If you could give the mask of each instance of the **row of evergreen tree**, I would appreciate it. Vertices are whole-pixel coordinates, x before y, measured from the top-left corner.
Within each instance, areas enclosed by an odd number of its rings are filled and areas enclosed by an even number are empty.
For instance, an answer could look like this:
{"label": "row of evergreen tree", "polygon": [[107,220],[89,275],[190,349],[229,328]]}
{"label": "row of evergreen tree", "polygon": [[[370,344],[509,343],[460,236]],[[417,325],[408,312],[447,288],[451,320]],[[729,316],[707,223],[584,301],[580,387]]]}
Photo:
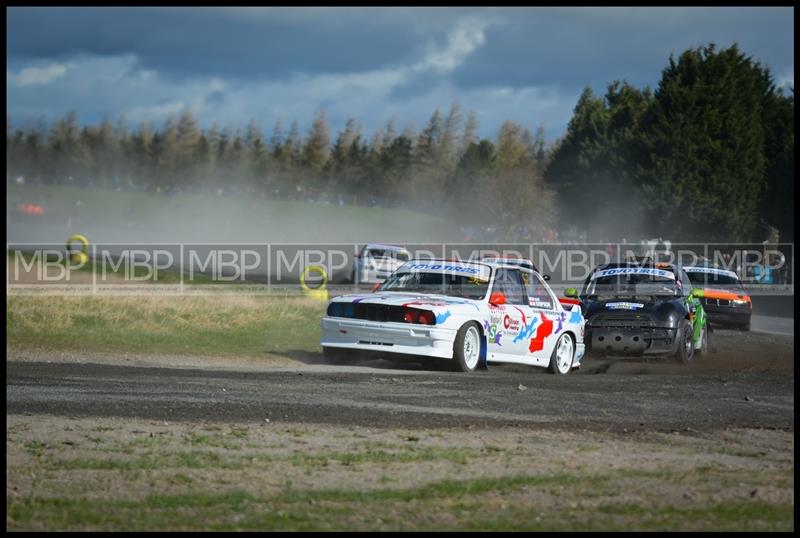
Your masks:
{"label": "row of evergreen tree", "polygon": [[149,122],[132,129],[123,120],[79,127],[74,111],[47,126],[43,119],[36,124],[15,127],[7,120],[7,175],[22,175],[34,182],[86,184],[172,193],[227,190],[271,197],[324,198],[364,205],[409,205],[428,210],[450,208],[468,224],[499,227],[515,238],[520,228],[542,229],[555,224],[588,230],[599,229],[606,238],[659,235],[677,240],[741,241],[761,239],[767,226],[777,227],[783,240],[793,240],[793,97],[776,88],[770,70],[742,53],[736,45],[717,51],[713,45],[688,50],[667,64],[655,92],[615,80],[602,98],[587,88],[579,99],[564,138],[546,145],[542,127],[534,134],[521,124],[506,120],[493,140],[479,138],[475,113],[464,115],[456,102],[445,116],[437,109],[419,133],[409,126],[399,133],[394,119],[367,139],[358,120],[353,118],[332,138],[324,112],[318,114],[305,138],[294,121],[286,132],[279,121],[267,141],[255,120],[242,132],[216,125],[204,130],[188,109],[156,130]]}
{"label": "row of evergreen tree", "polygon": [[787,96],[775,83],[769,69],[741,52],[736,45],[718,51],[713,44],[685,51],[676,59],[671,56],[654,93],[648,88],[640,90],[622,81],[610,84],[604,97],[596,96],[587,88],[579,99],[564,139],[560,142],[547,169],[545,180],[557,190],[559,199],[571,207],[572,222],[587,228],[601,220],[610,236],[624,237],[631,229],[680,240],[727,241],[764,241],[772,227],[778,230],[782,241],[793,241],[794,185],[794,90]]}
{"label": "row of evergreen tree", "polygon": [[[541,127],[534,136],[529,129],[508,120],[501,126],[496,142],[478,138],[478,122],[473,111],[464,116],[458,103],[454,103],[446,116],[436,109],[420,133],[409,127],[398,133],[394,117],[368,140],[359,121],[352,117],[332,140],[324,111],[317,114],[306,137],[301,136],[296,120],[286,133],[279,121],[266,141],[258,124],[252,120],[244,132],[216,125],[202,130],[192,112],[185,109],[177,119],[169,117],[160,130],[145,122],[132,131],[123,119],[79,127],[74,111],[47,126],[43,118],[37,124],[14,127],[7,122],[7,170],[9,177],[23,176],[34,183],[87,185],[175,193],[227,191],[267,197],[311,199],[362,205],[409,206],[426,210],[447,209],[448,214],[465,216],[464,221],[482,226],[490,223],[503,229],[527,225],[541,229],[553,221],[552,197],[541,183],[546,158],[544,132]],[[525,199],[540,217],[534,218],[514,210]],[[483,211],[484,219],[465,215],[475,209]],[[540,185],[536,197],[526,186]]]}

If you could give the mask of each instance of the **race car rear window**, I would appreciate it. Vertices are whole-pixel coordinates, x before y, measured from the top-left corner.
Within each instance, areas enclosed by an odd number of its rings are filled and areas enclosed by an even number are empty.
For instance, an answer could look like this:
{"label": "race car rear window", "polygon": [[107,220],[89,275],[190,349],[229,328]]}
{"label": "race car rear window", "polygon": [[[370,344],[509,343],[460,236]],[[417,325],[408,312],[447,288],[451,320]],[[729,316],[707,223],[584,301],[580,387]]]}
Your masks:
{"label": "race car rear window", "polygon": [[742,288],[741,282],[735,275],[728,271],[721,271],[717,272],[707,271],[698,271],[687,267],[686,272],[693,285],[700,286],[730,286]]}
{"label": "race car rear window", "polygon": [[392,250],[386,249],[369,249],[367,252],[367,256],[378,258],[391,258],[396,259],[402,261],[407,261],[410,259],[408,253],[401,251]]}
{"label": "race car rear window", "polygon": [[584,295],[608,295],[612,296],[641,294],[648,295],[681,295],[681,285],[672,271],[652,267],[630,266],[604,268],[594,271],[589,277]]}

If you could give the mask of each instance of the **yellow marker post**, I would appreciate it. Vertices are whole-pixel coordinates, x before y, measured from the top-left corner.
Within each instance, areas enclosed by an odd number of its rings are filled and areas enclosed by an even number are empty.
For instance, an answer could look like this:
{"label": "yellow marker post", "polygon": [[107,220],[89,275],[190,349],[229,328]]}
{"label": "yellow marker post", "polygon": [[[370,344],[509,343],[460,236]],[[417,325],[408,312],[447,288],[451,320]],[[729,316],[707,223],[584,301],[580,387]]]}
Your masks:
{"label": "yellow marker post", "polygon": [[[327,279],[327,275],[323,266],[315,265],[308,265],[303,271],[300,277],[300,284],[305,296],[323,301],[329,301],[329,296],[327,288],[326,290]],[[305,281],[312,272],[318,273],[321,277],[321,282],[318,286],[311,288]]]}
{"label": "yellow marker post", "polygon": [[[70,261],[74,265],[82,265],[88,262],[89,258],[88,257],[89,241],[83,234],[73,234],[68,240],[66,245]],[[73,243],[77,241],[82,245],[80,250],[73,251]]]}

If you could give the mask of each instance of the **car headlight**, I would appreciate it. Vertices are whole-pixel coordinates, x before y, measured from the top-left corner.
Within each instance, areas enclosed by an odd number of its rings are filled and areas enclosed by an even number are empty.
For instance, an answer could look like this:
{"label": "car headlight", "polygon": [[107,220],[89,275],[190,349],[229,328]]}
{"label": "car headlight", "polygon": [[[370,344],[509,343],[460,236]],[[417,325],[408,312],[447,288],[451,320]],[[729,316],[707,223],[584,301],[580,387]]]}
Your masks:
{"label": "car headlight", "polygon": [[737,305],[744,305],[748,303],[750,301],[735,299],[732,302]]}

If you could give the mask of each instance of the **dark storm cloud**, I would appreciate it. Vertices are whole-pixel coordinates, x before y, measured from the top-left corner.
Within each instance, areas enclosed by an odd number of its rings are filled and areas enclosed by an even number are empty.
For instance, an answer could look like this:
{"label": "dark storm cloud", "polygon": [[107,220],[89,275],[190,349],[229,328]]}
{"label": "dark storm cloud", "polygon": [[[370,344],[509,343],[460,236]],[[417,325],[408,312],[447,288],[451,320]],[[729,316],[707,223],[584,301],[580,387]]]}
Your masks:
{"label": "dark storm cloud", "polygon": [[14,61],[45,59],[63,60],[78,54],[109,56],[132,53],[137,55],[143,68],[154,69],[177,76],[210,75],[247,78],[280,77],[297,72],[345,72],[369,70],[382,65],[406,61],[417,52],[413,35],[405,27],[383,19],[369,20],[368,10],[359,10],[348,17],[347,10],[316,10],[303,17],[292,17],[287,10],[254,10],[237,13],[216,8],[10,8],[7,13],[9,58]]}
{"label": "dark storm cloud", "polygon": [[578,8],[545,9],[525,8],[504,13],[507,24],[488,27],[486,31],[486,45],[478,50],[453,73],[453,82],[462,87],[497,85],[517,87],[551,85],[570,87],[608,83],[617,79],[625,79],[638,86],[655,85],[671,54],[677,56],[686,49],[714,43],[719,47],[728,47],[737,41],[743,51],[770,64],[773,74],[780,75],[793,63],[793,21],[791,9],[783,8]]}
{"label": "dark storm cloud", "polygon": [[[771,61],[777,70],[793,63],[793,52],[769,36],[793,37],[793,20],[790,8],[622,8],[523,8],[501,9],[457,8],[432,9],[416,8],[273,8],[267,9],[173,8],[8,8],[8,52],[10,64],[38,59],[65,60],[76,54],[105,55],[136,54],[142,67],[175,76],[210,75],[251,79],[284,77],[296,73],[336,73],[357,72],[410,63],[431,43],[442,43],[454,21],[461,16],[494,17],[503,22],[485,28],[486,44],[474,52],[453,74],[453,82],[460,86],[500,85],[518,87],[546,84],[572,86],[624,78],[635,84],[654,83],[671,53],[713,42],[725,47],[737,40],[746,52]],[[418,85],[410,81],[403,94]]]}
{"label": "dark storm cloud", "polygon": [[7,8],[7,113],[15,122],[77,110],[81,122],[95,122],[105,115],[125,114],[133,121],[160,120],[185,108],[193,110],[206,127],[214,121],[246,125],[253,117],[267,127],[277,120],[309,122],[316,110],[325,109],[335,131],[351,116],[359,117],[368,132],[385,124],[389,117],[421,127],[436,107],[446,111],[454,101],[477,114],[483,136],[494,136],[503,120],[524,118],[532,128],[544,122],[551,138],[563,133],[581,89],[588,85],[603,94],[608,83],[621,78],[639,87],[656,85],[670,55],[713,42],[722,48],[738,42],[743,51],[771,68],[778,84],[793,86],[793,8],[225,8],[47,8]]}

